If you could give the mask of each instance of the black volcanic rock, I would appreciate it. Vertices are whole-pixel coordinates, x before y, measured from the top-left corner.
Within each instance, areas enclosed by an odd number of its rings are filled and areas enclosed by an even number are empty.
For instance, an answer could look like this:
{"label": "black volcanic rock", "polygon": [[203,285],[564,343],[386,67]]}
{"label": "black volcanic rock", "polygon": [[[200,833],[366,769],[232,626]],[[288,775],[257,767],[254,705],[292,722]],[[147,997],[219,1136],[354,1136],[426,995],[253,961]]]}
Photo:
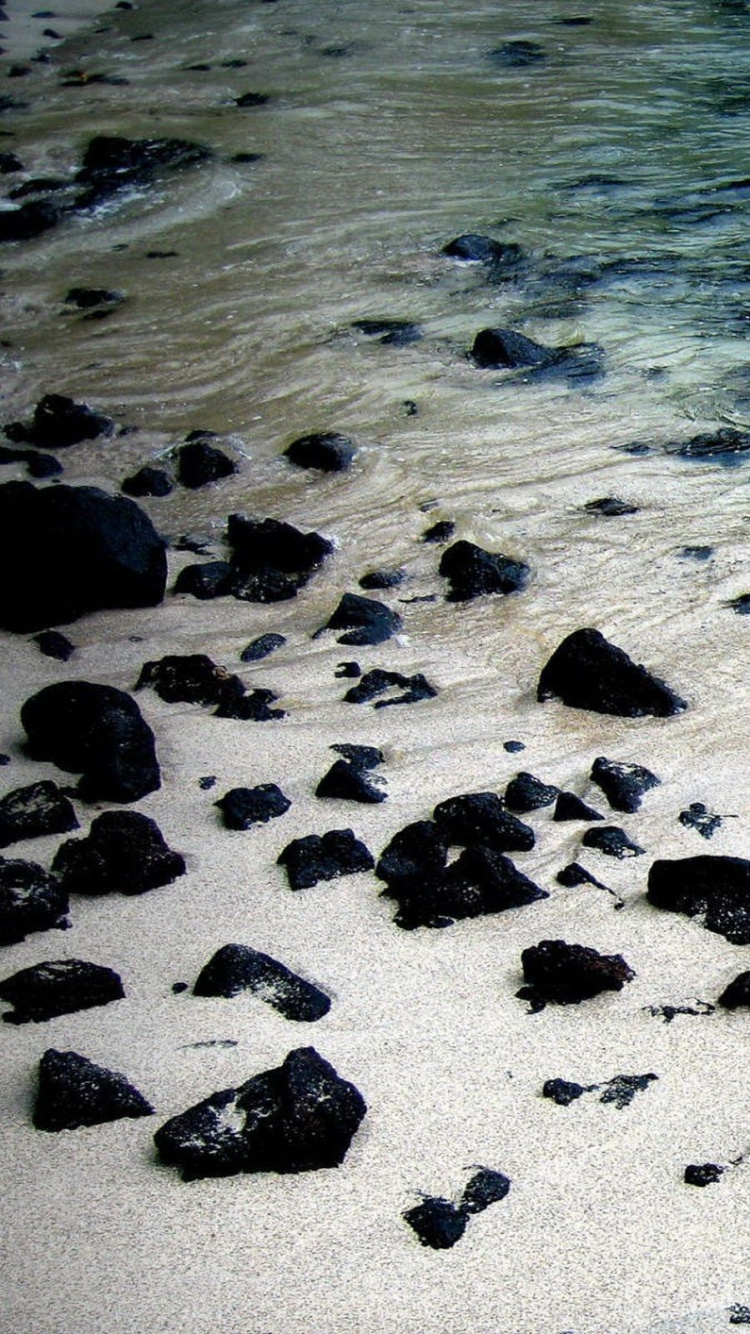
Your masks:
{"label": "black volcanic rock", "polygon": [[730,982],[718,998],[718,1004],[726,1009],[750,1008],[750,970],[740,973]]}
{"label": "black volcanic rock", "polygon": [[135,1118],[153,1114],[154,1109],[137,1089],[121,1074],[101,1067],[75,1052],[47,1049],[39,1063],[38,1086],[32,1119],[36,1129],[52,1132],[102,1124],[123,1118]]}
{"label": "black volcanic rock", "polygon": [[530,571],[528,565],[499,553],[489,552],[463,538],[444,551],[439,564],[439,573],[449,581],[450,590],[446,597],[451,601],[464,601],[490,594],[508,594],[522,590],[528,581]]}
{"label": "black volcanic rock", "polygon": [[212,445],[206,440],[201,439],[184,443],[177,451],[177,478],[180,484],[189,489],[198,489],[238,472],[236,462],[220,449]]}
{"label": "black volcanic rock", "polygon": [[391,897],[400,899],[422,892],[426,886],[440,882],[447,863],[449,840],[445,830],[432,820],[420,820],[406,825],[393,836],[381,854],[376,867],[376,876],[387,884]]}
{"label": "black volcanic rock", "polygon": [[690,1164],[684,1169],[684,1183],[699,1187],[704,1187],[718,1182],[726,1169],[723,1165],[710,1163]]}
{"label": "black volcanic rock", "polygon": [[67,892],[55,877],[36,864],[21,860],[0,858],[0,945],[11,945],[23,941],[28,933],[62,927],[67,924],[68,900]]}
{"label": "black volcanic rock", "polygon": [[111,436],[114,432],[114,422],[109,417],[97,412],[84,403],[77,403],[67,396],[56,394],[46,394],[36,405],[31,424],[12,423],[4,428],[9,439],[33,444],[43,449],[55,449],[66,448],[82,441]]}
{"label": "black volcanic rock", "polygon": [[603,955],[592,948],[557,940],[545,940],[522,951],[522,964],[526,986],[519,991],[519,996],[543,1003],[576,1004],[608,990],[619,990],[636,975],[621,955]]}
{"label": "black volcanic rock", "polygon": [[451,1202],[440,1197],[432,1197],[428,1196],[419,1204],[405,1211],[402,1216],[416,1234],[421,1244],[432,1249],[450,1249],[464,1234],[468,1220],[466,1211]]}
{"label": "black volcanic rock", "polygon": [[476,335],[471,352],[474,363],[483,368],[512,369],[551,365],[557,354],[557,349],[540,344],[518,332],[507,328],[497,327],[483,329]]}
{"label": "black volcanic rock", "polygon": [[404,347],[421,340],[422,332],[420,325],[408,320],[396,318],[364,318],[353,322],[352,327],[367,337],[374,338],[382,345],[394,347]]}
{"label": "black volcanic rock", "polygon": [[165,470],[151,465],[144,465],[134,473],[125,478],[121,484],[122,493],[133,498],[150,497],[165,497],[173,491],[173,483],[171,478]]}
{"label": "black volcanic rock", "polygon": [[518,814],[524,814],[552,804],[558,795],[559,789],[553,785],[547,785],[530,773],[521,770],[507,785],[504,796],[504,800],[506,807]]}
{"label": "black volcanic rock", "polygon": [[246,830],[259,823],[265,823],[284,814],[292,804],[275,783],[257,785],[252,788],[239,787],[231,789],[220,799],[214,803],[221,811],[225,827],[234,830]]}
{"label": "black volcanic rock", "polygon": [[664,682],[653,676],[641,665],[635,663],[620,649],[607,641],[598,630],[588,628],[575,631],[564,639],[549,659],[540,676],[537,697],[541,701],[556,697],[568,706],[627,717],[652,716],[663,717],[682,712],[688,706]]}
{"label": "black volcanic rock", "polygon": [[234,590],[234,570],[229,562],[217,560],[190,565],[183,568],[178,574],[174,587],[174,594],[188,594],[200,600],[209,600],[229,594]]}
{"label": "black volcanic rock", "polygon": [[125,997],[121,979],[112,969],[76,959],[64,959],[44,962],[24,969],[0,981],[0,999],[9,1003],[15,1008],[2,1016],[5,1022],[15,1024],[44,1021],[57,1016],[103,1005]]}
{"label": "black volcanic rock", "polygon": [[81,188],[76,207],[89,207],[103,203],[123,189],[150,184],[157,175],[166,170],[182,169],[202,162],[210,157],[210,151],[201,145],[177,139],[131,139],[120,136],[97,136],[91,139],[85,152],[80,170],[76,173],[76,183]]}
{"label": "black volcanic rock", "polygon": [[[349,703],[366,703],[375,700],[373,708],[378,709],[394,705],[415,703],[425,699],[434,698],[437,694],[437,689],[428,682],[424,675],[420,673],[410,676],[380,668],[375,668],[363,674],[357,684],[349,689],[342,698]],[[356,675],[353,671],[346,675]],[[337,675],[345,675],[342,671]],[[380,698],[387,694],[388,698]]]}
{"label": "black volcanic rock", "polygon": [[254,993],[289,1020],[301,1022],[315,1022],[328,1013],[331,1003],[330,997],[315,986],[294,973],[283,964],[269,956],[244,945],[229,944],[220,948],[203,968],[193,987],[193,994],[206,997],[213,996],[231,998],[246,990]]}
{"label": "black volcanic rock", "polygon": [[693,829],[702,837],[707,840],[712,838],[714,834],[723,824],[723,816],[710,811],[703,802],[692,802],[687,809],[680,811],[678,818],[683,827]]}
{"label": "black volcanic rock", "polygon": [[647,898],[656,907],[693,917],[702,915],[706,929],[724,935],[732,944],[750,944],[750,861],[738,857],[703,855],[679,859],[662,859],[654,862],[649,872]]}
{"label": "black volcanic rock", "polygon": [[535,66],[543,62],[546,57],[544,49],[538,42],[525,39],[516,39],[505,42],[488,52],[489,58],[495,66],[507,69],[523,69]]}
{"label": "black volcanic rock", "polygon": [[131,696],[113,687],[79,681],[57,683],[44,688],[25,702],[21,710],[21,721],[28,735],[27,750],[34,759],[50,760],[61,768],[82,775],[77,790],[85,800],[132,802],[159,788],[161,782],[153,734]]}
{"label": "black volcanic rock", "polygon": [[357,594],[344,593],[337,607],[323,628],[327,630],[343,630],[347,632],[337,637],[339,643],[357,646],[383,643],[402,628],[402,622],[400,616],[384,604]]}
{"label": "black volcanic rock", "polygon": [[613,808],[628,813],[635,813],[640,807],[643,795],[649,790],[660,784],[660,780],[649,770],[639,765],[612,761],[602,757],[596,757],[589,776],[602,790]]}
{"label": "black volcanic rock", "polygon": [[272,519],[256,520],[235,512],[228,518],[227,535],[234,575],[231,593],[240,600],[274,602],[293,598],[332,553],[335,544],[315,532],[304,533],[290,524]]}
{"label": "black volcanic rock", "polygon": [[311,469],[326,472],[341,472],[350,468],[355,456],[355,447],[348,437],[336,432],[326,432],[306,435],[295,439],[283,453],[291,463],[303,469]]}
{"label": "black volcanic rock", "polygon": [[376,775],[371,777],[362,766],[343,758],[335,762],[320,781],[316,789],[315,795],[321,798],[327,798],[351,800],[366,804],[377,804],[386,800],[387,795],[382,786],[383,779]]}
{"label": "black volcanic rock", "polygon": [[[220,1091],[162,1125],[154,1137],[161,1160],[181,1168],[184,1180],[212,1176],[224,1176],[240,1172],[265,1172],[290,1173],[336,1167],[343,1161],[367,1109],[364,1099],[354,1085],[342,1079],[331,1065],[311,1047],[291,1050],[280,1067],[258,1074],[237,1088]],[[244,1124],[236,1124],[244,1112]]]}
{"label": "black volcanic rock", "polygon": [[53,834],[67,833],[78,827],[78,820],[71,802],[51,780],[43,780],[7,793],[0,800],[0,847],[5,847],[19,840]]}
{"label": "black volcanic rock", "polygon": [[214,663],[206,654],[168,655],[161,659],[145,662],[135,688],[152,687],[163,700],[170,703],[181,702],[192,703],[214,708],[214,716],[249,721],[266,721],[285,717],[285,711],[269,707],[278,697],[270,690],[258,689],[248,692],[240,678]]}
{"label": "black volcanic rock", "polygon": [[606,825],[586,830],[581,841],[584,846],[593,848],[609,856],[613,856],[619,860],[644,854],[644,849],[631,840],[621,827]]}
{"label": "black volcanic rock", "polygon": [[278,857],[277,863],[285,867],[291,890],[296,890],[312,887],[322,880],[328,880],[373,869],[375,863],[373,857],[364,844],[356,838],[351,829],[329,831],[321,835],[310,835],[291,841]]}
{"label": "black volcanic rock", "polygon": [[56,852],[51,869],[67,892],[88,895],[98,895],[115,892],[133,896],[172,883],[186,871],[184,856],[169,849],[155,821],[142,813],[130,811],[111,811],[100,814],[92,823],[88,837],[65,841]]}
{"label": "black volcanic rock", "polygon": [[240,654],[240,662],[253,662],[263,660],[287,642],[284,635],[272,632],[268,632],[258,637],[246,645]]}
{"label": "black volcanic rock", "polygon": [[63,633],[56,631],[43,631],[33,637],[43,655],[59,661],[68,661],[75,651],[75,646]]}
{"label": "black volcanic rock", "polygon": [[446,256],[466,262],[478,262],[495,268],[516,268],[523,256],[522,248],[514,243],[503,243],[485,235],[476,233],[462,233],[444,246],[442,252]]}
{"label": "black volcanic rock", "polygon": [[565,1080],[561,1078],[553,1078],[544,1082],[541,1095],[553,1101],[558,1105],[567,1106],[582,1096],[592,1086],[584,1086],[572,1081]]}
{"label": "black volcanic rock", "polygon": [[561,791],[557,797],[553,818],[555,822],[578,821],[586,821],[603,820],[603,816],[593,808],[587,805],[582,799],[572,792]]}
{"label": "black volcanic rock", "polygon": [[0,486],[0,561],[5,569],[14,569],[13,579],[6,579],[0,592],[0,627],[25,634],[70,622],[91,611],[110,608],[128,608],[157,605],[164,596],[167,571],[165,544],[135,501],[122,496],[111,496],[94,487],[59,485],[38,489],[28,482],[10,482]]}
{"label": "black volcanic rock", "polygon": [[[397,925],[410,930],[418,926],[444,926],[453,922],[522,907],[546,898],[548,894],[517,869],[511,859],[486,847],[473,847],[464,850],[455,862],[448,867],[438,883],[422,885],[421,891],[411,887],[399,896],[399,910],[394,919]],[[391,889],[386,897],[397,897]]]}
{"label": "black volcanic rock", "polygon": [[471,1177],[462,1193],[459,1206],[466,1214],[473,1215],[479,1214],[491,1205],[500,1201],[506,1197],[510,1190],[511,1182],[506,1175],[494,1169],[479,1167]]}
{"label": "black volcanic rock", "polygon": [[723,459],[734,459],[750,452],[750,432],[741,431],[733,427],[723,427],[711,432],[703,432],[695,435],[678,446],[676,451],[681,457],[704,460]]}
{"label": "black volcanic rock", "polygon": [[11,243],[35,238],[56,226],[62,217],[62,210],[51,198],[30,201],[16,208],[1,210],[0,215],[0,243]]}
{"label": "black volcanic rock", "polygon": [[531,828],[505,809],[501,799],[493,792],[461,794],[440,803],[434,808],[433,819],[450,844],[471,847],[484,847],[500,853],[531,850],[535,843],[535,835]]}

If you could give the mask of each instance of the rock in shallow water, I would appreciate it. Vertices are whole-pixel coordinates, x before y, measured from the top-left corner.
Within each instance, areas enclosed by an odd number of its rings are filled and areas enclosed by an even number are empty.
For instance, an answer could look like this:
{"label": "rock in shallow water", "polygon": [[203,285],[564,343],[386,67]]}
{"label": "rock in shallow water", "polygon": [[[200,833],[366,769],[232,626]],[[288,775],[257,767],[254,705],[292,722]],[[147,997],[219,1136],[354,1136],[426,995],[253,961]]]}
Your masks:
{"label": "rock in shallow water", "polygon": [[449,581],[450,590],[446,597],[451,601],[465,601],[489,594],[507,594],[520,591],[525,587],[531,572],[527,565],[502,554],[487,551],[465,540],[458,540],[442,554],[438,572]]}
{"label": "rock in shallow water", "polygon": [[626,717],[652,716],[663,717],[681,712],[688,707],[664,682],[653,676],[641,665],[635,663],[618,647],[608,642],[598,630],[587,628],[575,631],[565,638],[551,656],[540,675],[537,697],[540,702],[557,696],[567,706]]}
{"label": "rock in shallow water", "polygon": [[21,860],[0,858],[0,945],[12,945],[20,942],[31,932],[67,926],[68,896],[64,888],[55,877],[36,864]]}
{"label": "rock in shallow water", "polygon": [[303,469],[310,469],[325,472],[342,472],[350,468],[355,456],[355,450],[352,440],[336,431],[302,436],[291,443],[283,453],[291,463]]}
{"label": "rock in shallow water", "polygon": [[41,1022],[57,1016],[105,1005],[124,997],[125,993],[119,975],[110,968],[75,959],[64,959],[44,962],[21,970],[0,982],[0,999],[9,1002],[15,1009],[2,1015],[4,1022],[18,1025],[27,1022]]}
{"label": "rock in shallow water", "polygon": [[344,629],[346,633],[336,636],[339,643],[356,646],[371,645],[383,643],[402,628],[401,617],[391,609],[378,601],[350,593],[345,593],[323,629],[339,630]]}
{"label": "rock in shallow water", "polygon": [[184,857],[168,847],[155,821],[140,812],[124,811],[103,812],[93,821],[87,838],[68,840],[58,849],[51,867],[67,892],[88,895],[99,895],[113,892],[135,895],[172,883],[186,871]]}
{"label": "rock in shallow water", "polygon": [[43,449],[54,449],[66,448],[82,441],[111,436],[114,431],[114,422],[109,417],[97,412],[84,403],[77,403],[67,396],[56,394],[47,394],[36,405],[31,423],[26,425],[17,421],[5,427],[5,434],[13,441],[33,444]]}
{"label": "rock in shallow water", "polygon": [[121,1074],[99,1066],[75,1052],[47,1049],[39,1064],[38,1087],[32,1118],[34,1126],[40,1130],[55,1132],[102,1124],[123,1118],[135,1118],[154,1114],[154,1109],[137,1089]]}
{"label": "rock in shallow water", "polygon": [[280,1067],[256,1075],[238,1088],[218,1092],[164,1124],[153,1136],[162,1161],[181,1168],[184,1180],[232,1175],[241,1172],[263,1172],[292,1173],[340,1166],[367,1109],[363,1097],[353,1084],[341,1078],[330,1064],[312,1047],[291,1050]]}
{"label": "rock in shallow water", "polygon": [[220,948],[203,968],[193,988],[193,993],[198,996],[234,997],[246,990],[256,994],[289,1020],[301,1022],[315,1022],[328,1013],[331,1003],[330,997],[315,986],[294,973],[278,960],[244,945],[229,944]]}

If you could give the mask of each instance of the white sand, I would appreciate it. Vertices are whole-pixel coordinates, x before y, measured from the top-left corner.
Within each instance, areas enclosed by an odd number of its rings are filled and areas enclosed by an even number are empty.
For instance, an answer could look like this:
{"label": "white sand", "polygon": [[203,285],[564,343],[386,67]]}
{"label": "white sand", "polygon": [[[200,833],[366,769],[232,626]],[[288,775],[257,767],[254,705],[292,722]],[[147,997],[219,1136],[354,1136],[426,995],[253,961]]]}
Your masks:
{"label": "white sand", "polygon": [[42,0],[12,0],[6,7],[7,19],[0,26],[0,44],[7,59],[24,60],[38,52],[57,45],[84,28],[94,19],[102,18],[106,22],[108,6],[105,0],[54,0],[48,5]]}

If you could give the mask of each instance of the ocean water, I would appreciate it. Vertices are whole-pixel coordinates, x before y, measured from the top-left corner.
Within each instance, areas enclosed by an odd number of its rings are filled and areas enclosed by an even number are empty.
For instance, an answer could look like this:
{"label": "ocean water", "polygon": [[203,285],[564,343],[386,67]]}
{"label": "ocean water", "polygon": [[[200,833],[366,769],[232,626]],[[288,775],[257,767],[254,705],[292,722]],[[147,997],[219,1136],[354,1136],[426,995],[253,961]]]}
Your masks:
{"label": "ocean water", "polygon": [[[322,821],[310,795],[332,739],[382,744],[390,761],[388,809],[356,817],[373,848],[454,792],[500,787],[520,767],[582,792],[597,753],[653,767],[663,784],[629,829],[654,857],[713,851],[750,857],[746,665],[750,622],[729,605],[750,590],[750,456],[683,458],[679,448],[699,433],[750,431],[750,175],[750,7],[742,1],[476,1],[144,0],[134,10],[112,10],[59,42],[41,35],[54,18],[25,22],[22,77],[7,78],[0,147],[18,153],[25,170],[2,179],[5,191],[32,177],[71,176],[92,133],[184,138],[209,147],[210,160],[71,218],[35,241],[1,247],[2,420],[26,419],[42,393],[66,393],[111,415],[124,432],[64,452],[65,480],[116,487],[137,465],[165,462],[190,430],[215,430],[240,470],[214,487],[142,502],[165,537],[192,534],[219,554],[226,515],[237,510],[286,520],[335,538],[336,557],[294,603],[267,606],[172,597],[154,612],[93,616],[71,627],[83,673],[126,688],[147,656],[201,650],[237,671],[239,648],[257,633],[282,630],[288,647],[244,678],[278,690],[290,721],[261,739],[216,741],[225,776],[298,781],[301,819]],[[36,1243],[12,1285],[15,1334],[61,1334],[73,1311],[82,1334],[146,1334],[127,1304],[140,1278],[149,1331],[240,1334],[500,1334],[562,1334],[718,1331],[750,1296],[743,1169],[712,1193],[652,1188],[660,1153],[676,1182],[686,1154],[729,1155],[746,1147],[745,1036],[735,1017],[696,1058],[699,1019],[668,1027],[643,1016],[644,1004],[710,999],[742,965],[741,952],[694,927],[661,925],[659,969],[624,1006],[620,1030],[597,1010],[590,1039],[566,1016],[519,1037],[511,998],[498,1025],[484,1017],[495,990],[472,991],[469,955],[491,969],[498,949],[494,921],[406,937],[374,901],[348,906],[319,966],[339,976],[345,1013],[327,1035],[329,1050],[371,1087],[381,1135],[409,1170],[368,1160],[386,1214],[386,1258],[353,1283],[348,1241],[368,1254],[379,1226],[364,1184],[347,1180],[327,1257],[310,1240],[331,1202],[322,1184],[295,1198],[300,1237],[289,1243],[289,1196],[270,1187],[268,1234],[284,1275],[275,1294],[260,1260],[255,1274],[230,1217],[227,1271],[217,1279],[205,1245],[225,1207],[222,1182],[192,1196],[155,1178],[168,1203],[147,1261],[66,1266],[63,1170],[45,1154],[53,1272],[69,1304],[52,1316],[35,1290]],[[491,1141],[529,1175],[510,1260],[485,1239],[465,1262],[402,1254],[398,1212],[413,1188],[442,1189],[437,1163],[454,1135],[471,1154],[494,1096],[519,1142]],[[667,680],[689,705],[679,719],[611,720],[535,703],[537,674],[563,635],[591,624]],[[563,1052],[584,1080],[659,1061],[660,1086],[616,1145],[607,1112],[569,1132],[523,1120],[537,1105],[496,1092],[509,1067],[545,1076]],[[648,956],[653,925],[642,904],[647,860],[590,866],[627,900],[622,914],[582,890],[539,907],[543,930],[514,914],[502,947],[502,986],[512,998],[511,952],[546,933]],[[533,574],[524,594],[456,606],[445,601],[436,548],[419,540],[436,519],[453,520],[457,535],[527,562]],[[398,641],[358,654],[312,635],[366,571],[396,564],[408,575],[389,600],[405,621]],[[596,374],[538,378],[476,367],[469,353],[477,332],[505,325],[547,345],[596,351]],[[435,703],[342,719],[336,662],[355,655],[365,665],[426,674],[440,690]],[[200,815],[181,790],[181,773],[212,773],[218,759],[195,723],[145,702],[164,749],[167,793],[152,809],[180,819],[183,841]],[[236,873],[262,880],[284,836],[271,832],[229,858],[217,847],[194,860],[219,898],[204,909],[231,932]],[[34,685],[65,673],[5,634],[0,654],[6,702],[0,738],[22,780],[16,708]],[[330,429],[352,437],[358,452],[351,472],[326,477],[292,468],[282,452],[298,435]],[[521,248],[522,263],[506,275],[444,255],[446,243],[469,231]],[[547,887],[578,846],[568,827],[551,825],[522,867]],[[86,319],[63,301],[69,288],[116,288],[126,299],[104,319]],[[116,914],[84,910],[72,952],[117,941]],[[710,846],[678,823],[677,812],[696,800],[727,817]],[[303,950],[315,913],[283,908],[277,946]],[[163,910],[170,969],[206,953]],[[420,334],[400,347],[357,329],[362,320],[405,320]],[[71,1208],[110,1235],[106,1185],[91,1210],[79,1180]],[[445,989],[455,992],[490,1070],[478,1075]],[[190,1099],[196,1087],[171,1057],[141,1059]],[[38,1202],[14,1181],[21,1230],[28,1244]],[[434,1092],[407,1081],[386,1109],[403,1068],[435,1068]],[[236,1077],[228,1056],[201,1074],[200,1095]],[[125,952],[147,1000],[156,988],[134,940]],[[592,1193],[572,1208],[565,1184],[580,1163]],[[158,1015],[175,1047],[189,1035],[160,996]],[[606,496],[625,500],[635,512],[609,517],[584,508]],[[396,977],[415,1009],[396,1018],[385,997]],[[18,967],[48,956],[37,937],[14,949]],[[209,1296],[200,1316],[190,1314],[191,1264]],[[109,1285],[124,1306],[102,1326],[99,1299]],[[14,1143],[27,1170],[41,1170],[18,1130]],[[334,959],[352,935],[352,978]],[[140,1158],[136,1187],[147,1194],[153,1165]],[[123,1223],[141,1224],[137,1197],[128,1195]],[[554,1206],[567,1211],[572,1242],[557,1231]],[[263,1028],[259,1046],[275,1054],[282,1037]],[[500,743],[520,737],[527,753],[511,756]],[[236,105],[250,91],[268,97],[260,106]],[[356,970],[383,989],[375,1003]],[[615,1174],[632,1182],[634,1214]],[[193,557],[172,551],[172,574]],[[111,1064],[127,1064],[111,1034]],[[44,39],[48,62],[27,60]],[[129,1171],[125,1149],[109,1171]]]}

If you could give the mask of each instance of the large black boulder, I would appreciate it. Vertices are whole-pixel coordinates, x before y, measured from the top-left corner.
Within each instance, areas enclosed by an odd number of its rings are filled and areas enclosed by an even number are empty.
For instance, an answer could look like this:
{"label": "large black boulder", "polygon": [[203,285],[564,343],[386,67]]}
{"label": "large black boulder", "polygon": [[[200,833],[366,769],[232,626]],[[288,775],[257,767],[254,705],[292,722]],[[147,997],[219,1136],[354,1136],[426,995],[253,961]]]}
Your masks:
{"label": "large black boulder", "polygon": [[507,594],[522,590],[528,581],[530,570],[528,566],[501,553],[490,552],[462,538],[451,546],[442,554],[438,572],[449,581],[450,587],[447,599],[453,601],[464,601],[488,594]]}
{"label": "large black boulder", "polygon": [[68,898],[67,892],[54,875],[50,874],[37,864],[21,860],[0,858],[0,946],[20,943],[28,933],[67,926]]}
{"label": "large black boulder", "polygon": [[51,761],[64,770],[82,774],[77,790],[84,799],[131,803],[159,788],[161,781],[153,734],[132,697],[113,687],[81,681],[57,683],[44,688],[25,702],[21,710],[21,721],[27,733],[27,750],[33,758]]}
{"label": "large black boulder", "polygon": [[294,840],[288,844],[278,857],[277,862],[285,867],[291,890],[297,890],[311,887],[319,882],[369,870],[375,866],[373,857],[363,842],[357,839],[351,829],[329,830],[322,835],[309,835]]}
{"label": "large black boulder", "polygon": [[185,873],[185,858],[168,847],[155,821],[142,813],[130,811],[111,811],[102,813],[92,822],[88,838],[69,840],[62,844],[55,855],[51,868],[66,892],[88,895],[100,895],[113,892],[134,895],[169,884]]}
{"label": "large black boulder", "polygon": [[53,834],[67,833],[78,827],[78,819],[69,798],[62,793],[54,782],[46,779],[7,793],[0,800],[0,848],[19,840]]}
{"label": "large black boulder", "polygon": [[269,518],[258,520],[236,513],[229,516],[226,536],[231,552],[231,562],[234,572],[231,591],[237,599],[261,602],[273,602],[292,599],[334,551],[333,542],[314,531],[305,533],[288,523]]}
{"label": "large black boulder", "polygon": [[290,1021],[315,1022],[329,1012],[331,1002],[329,996],[271,956],[243,945],[227,944],[219,949],[202,969],[192,990],[196,996],[231,998],[246,990],[256,994]]}
{"label": "large black boulder", "polygon": [[14,441],[24,441],[45,449],[55,449],[66,448],[86,440],[111,436],[114,431],[114,422],[109,417],[97,412],[84,403],[77,403],[67,396],[56,394],[46,394],[36,405],[31,424],[11,423],[4,428],[7,436]]}
{"label": "large black boulder", "polygon": [[603,955],[593,948],[558,940],[542,940],[539,944],[522,950],[522,965],[526,985],[518,994],[540,1007],[548,1001],[563,1004],[576,1004],[608,990],[619,990],[636,975],[621,955]]}
{"label": "large black boulder", "polygon": [[111,496],[97,488],[62,484],[39,489],[27,482],[10,482],[0,485],[0,566],[14,575],[3,580],[0,590],[0,628],[25,634],[72,621],[88,612],[109,608],[131,608],[157,605],[164,596],[167,573],[165,544],[136,502],[123,496]]}
{"label": "large black boulder", "polygon": [[52,1132],[102,1124],[123,1118],[135,1118],[154,1114],[154,1109],[137,1089],[121,1074],[96,1065],[76,1052],[47,1049],[39,1063],[38,1086],[32,1119],[36,1129]]}
{"label": "large black boulder", "polygon": [[15,1024],[44,1021],[57,1016],[105,1005],[125,996],[120,976],[110,968],[76,959],[45,961],[21,970],[0,982],[0,999],[11,1004],[15,1009],[2,1015],[4,1022]]}
{"label": "large black boulder", "polygon": [[725,936],[731,943],[739,945],[750,944],[750,861],[742,858],[716,855],[702,855],[687,858],[655,860],[649,871],[647,897],[655,907],[689,916],[702,916],[705,927],[709,930]]}
{"label": "large black boulder", "polygon": [[538,684],[537,698],[541,701],[556,697],[568,706],[603,713],[628,717],[651,716],[664,717],[684,711],[688,705],[663,682],[650,674],[642,665],[634,663],[623,650],[612,644],[596,629],[582,628],[568,635],[554,652],[543,669]]}
{"label": "large black boulder", "polygon": [[278,1067],[255,1076],[239,1087],[218,1092],[164,1124],[153,1136],[162,1162],[180,1167],[185,1180],[225,1176],[241,1172],[263,1172],[292,1173],[336,1167],[343,1162],[355,1134],[368,1108],[356,1087],[340,1077],[332,1066],[311,1046],[292,1050]]}

